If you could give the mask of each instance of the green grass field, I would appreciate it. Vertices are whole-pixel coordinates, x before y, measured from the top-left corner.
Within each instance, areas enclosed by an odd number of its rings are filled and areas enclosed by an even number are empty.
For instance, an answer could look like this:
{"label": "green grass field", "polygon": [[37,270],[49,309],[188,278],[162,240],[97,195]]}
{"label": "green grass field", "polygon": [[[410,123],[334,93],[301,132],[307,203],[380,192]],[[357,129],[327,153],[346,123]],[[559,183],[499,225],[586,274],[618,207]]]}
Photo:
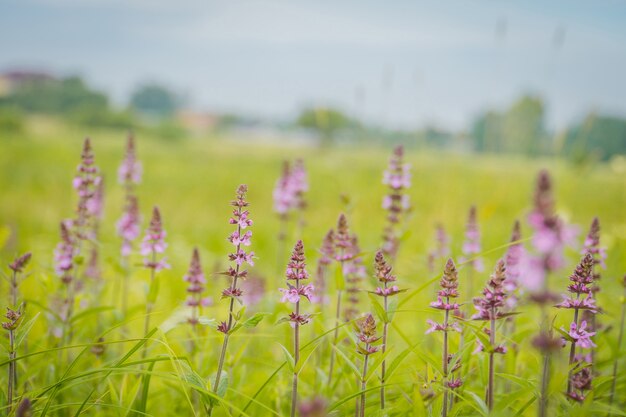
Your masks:
{"label": "green grass field", "polygon": [[[71,346],[61,346],[53,334],[59,325],[55,315],[62,285],[53,269],[53,250],[59,240],[59,221],[73,216],[77,198],[71,185],[85,132],[63,127],[33,126],[27,136],[0,139],[0,257],[3,267],[26,250],[34,253],[19,293],[26,303],[26,320],[34,319],[31,329],[18,349],[18,395],[32,399],[34,415],[76,415],[115,416],[140,415],[204,415],[211,389],[207,382],[216,369],[223,335],[206,326],[195,335],[184,321],[186,292],[184,279],[193,247],[198,246],[207,277],[207,292],[215,301],[202,315],[224,321],[229,303],[219,300],[228,279],[212,273],[227,268],[230,202],[239,184],[248,184],[251,216],[254,220],[252,248],[258,258],[249,279],[264,280],[266,291],[262,301],[245,311],[268,313],[256,328],[238,330],[231,338],[226,363],[228,390],[213,415],[289,416],[292,374],[280,344],[292,350],[292,329],[288,324],[274,324],[291,310],[279,300],[288,252],[299,236],[303,239],[310,272],[314,274],[319,247],[326,231],[335,226],[339,213],[346,213],[352,231],[359,235],[370,280],[362,282],[363,291],[374,291],[373,257],[380,244],[386,216],[380,202],[387,190],[380,180],[392,149],[347,147],[324,149],[211,138],[169,142],[138,136],[138,154],[145,174],[137,192],[145,230],[153,204],[160,206],[169,246],[165,251],[172,268],[159,274],[160,287],[151,322],[157,329],[150,337],[144,361],[140,349],[130,355],[143,336],[144,308],[149,277],[138,253],[132,257],[128,317],[124,317],[119,307],[120,293],[119,240],[114,231],[123,206],[123,189],[117,182],[117,168],[124,154],[125,132],[91,131],[96,160],[106,181],[105,212],[99,243],[104,286],[101,295],[89,290],[77,296]],[[484,284],[496,262],[504,253],[514,219],[521,219],[523,239],[531,233],[525,218],[531,208],[535,177],[541,168],[549,169],[554,180],[558,213],[568,221],[580,227],[579,248],[567,252],[568,266],[550,277],[550,287],[564,294],[592,217],[599,216],[602,226],[601,242],[609,251],[597,303],[603,310],[596,342],[594,391],[582,405],[570,404],[563,394],[567,380],[567,349],[553,356],[549,415],[607,415],[614,359],[625,355],[624,345],[618,352],[617,341],[624,290],[620,282],[626,270],[626,174],[616,166],[600,165],[581,169],[556,159],[529,159],[496,155],[460,155],[408,148],[406,158],[412,166],[411,202],[414,207],[394,270],[401,288],[406,288],[390,328],[387,361],[396,365],[388,384],[386,413],[379,412],[378,369],[373,366],[367,394],[367,416],[441,415],[441,334],[425,335],[427,319],[440,320],[440,312],[428,307],[445,260],[438,260],[435,275],[427,270],[427,254],[434,244],[434,224],[442,222],[451,236],[452,257],[459,258],[468,208],[476,204],[487,273],[473,275],[473,295],[466,294],[468,269],[459,267],[461,302],[468,302]],[[352,326],[341,327],[333,386],[326,384],[335,312],[332,302],[302,330],[303,358],[311,354],[300,373],[299,400],[304,403],[319,395],[325,399],[328,415],[353,415],[359,392],[350,361],[360,367],[362,358],[356,354]],[[494,415],[536,416],[542,358],[529,342],[539,329],[540,310],[530,303],[520,305],[513,333],[504,334],[510,352],[497,356]],[[293,222],[283,249],[277,239],[281,222],[272,209],[272,191],[284,159],[304,158],[310,183],[301,237]],[[467,325],[461,374],[464,380],[450,415],[486,415],[484,392],[487,376],[487,354],[473,354],[475,334]],[[626,415],[625,360],[620,361],[613,415]],[[556,328],[569,326],[572,312],[550,308]],[[104,355],[96,356],[89,349],[102,333],[106,346]],[[366,293],[360,294],[360,311],[375,312]],[[0,387],[6,387],[8,361],[1,359]],[[8,284],[3,281],[2,292],[8,305]],[[333,277],[328,282],[330,298],[334,300]],[[308,312],[318,308],[305,303]]]}

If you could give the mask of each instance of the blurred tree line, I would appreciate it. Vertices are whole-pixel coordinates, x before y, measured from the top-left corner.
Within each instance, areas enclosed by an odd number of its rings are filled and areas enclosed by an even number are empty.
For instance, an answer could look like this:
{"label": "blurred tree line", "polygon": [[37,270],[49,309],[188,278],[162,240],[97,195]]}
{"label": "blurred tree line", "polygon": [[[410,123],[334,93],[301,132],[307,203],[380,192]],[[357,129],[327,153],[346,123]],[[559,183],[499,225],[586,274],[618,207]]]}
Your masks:
{"label": "blurred tree line", "polygon": [[504,112],[488,111],[478,116],[473,123],[470,134],[475,150],[499,153],[518,153],[532,156],[556,154],[564,155],[579,161],[590,159],[606,160],[615,155],[626,155],[626,119],[591,113],[581,122],[570,127],[559,136],[547,131],[545,125],[545,106],[541,98],[534,96],[524,96],[515,102]]}
{"label": "blurred tree line", "polygon": [[180,135],[182,131],[176,124],[173,118],[182,101],[176,94],[164,87],[156,84],[148,84],[138,87],[133,93],[127,106],[122,107],[114,106],[107,95],[88,86],[81,77],[73,76],[59,79],[47,76],[24,73],[13,75],[17,80],[9,84],[9,88],[0,97],[0,131],[18,133],[24,129],[25,115],[36,114],[52,115],[81,126],[127,129],[148,129],[159,135],[167,137],[175,137]]}
{"label": "blurred tree line", "polygon": [[[541,97],[528,95],[522,97],[503,110],[488,110],[477,116],[467,132],[451,132],[441,128],[427,127],[414,131],[397,131],[369,124],[333,107],[314,106],[303,109],[292,123],[270,125],[277,130],[296,130],[310,132],[324,147],[339,142],[402,142],[406,144],[467,151],[532,155],[563,155],[577,161],[596,160],[608,160],[612,155],[626,155],[626,119],[594,113],[590,113],[580,122],[557,134],[547,130],[545,122],[545,105]],[[81,126],[141,130],[168,139],[181,138],[188,133],[176,114],[185,104],[185,100],[177,93],[157,83],[147,83],[134,90],[126,106],[114,106],[106,94],[91,87],[81,78],[76,76],[61,78],[31,73],[14,73],[7,79],[5,74],[0,74],[0,132],[16,134],[24,130],[26,116],[32,114],[52,115]],[[215,115],[213,129],[219,132],[263,126],[263,122],[238,115]]]}

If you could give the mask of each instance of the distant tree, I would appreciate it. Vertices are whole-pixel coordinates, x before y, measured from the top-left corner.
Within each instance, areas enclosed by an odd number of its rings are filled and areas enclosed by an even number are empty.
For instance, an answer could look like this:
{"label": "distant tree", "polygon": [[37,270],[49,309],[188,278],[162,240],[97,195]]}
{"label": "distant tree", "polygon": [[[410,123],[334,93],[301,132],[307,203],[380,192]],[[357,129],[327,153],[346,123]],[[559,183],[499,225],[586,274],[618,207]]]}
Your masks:
{"label": "distant tree", "polygon": [[504,117],[500,113],[489,111],[479,116],[474,122],[471,129],[471,134],[474,140],[474,149],[481,152],[503,152],[503,133],[502,135]]}
{"label": "distant tree", "polygon": [[71,77],[59,80],[55,79],[35,80],[24,83],[9,95],[0,99],[0,106],[17,108],[27,113],[41,113],[65,115],[77,110],[88,108],[94,111],[100,111],[108,108],[108,99],[105,94],[90,89],[80,77]]}
{"label": "distant tree", "polygon": [[549,141],[549,136],[545,133],[544,110],[544,103],[539,97],[525,96],[515,102],[504,115],[504,122],[502,134],[505,142],[504,146],[504,150],[508,152],[515,152],[533,155],[548,153],[552,150]]}
{"label": "distant tree", "polygon": [[177,94],[165,87],[157,84],[147,84],[140,87],[132,94],[130,103],[132,108],[140,112],[151,116],[164,117],[170,117],[180,107],[181,99]]}
{"label": "distant tree", "polygon": [[357,121],[351,118],[339,110],[331,108],[321,107],[303,109],[299,116],[296,123],[301,127],[315,131],[319,136],[324,145],[331,144],[338,132],[342,130],[359,127],[360,125]]}
{"label": "distant tree", "polygon": [[523,96],[515,102],[503,113],[495,111],[489,111],[479,115],[473,123],[471,129],[471,135],[474,142],[474,148],[479,151],[502,153],[521,153],[532,155],[548,153],[552,151],[550,136],[545,132],[544,111],[544,104],[540,98],[531,96]]}
{"label": "distant tree", "polygon": [[626,120],[618,117],[606,116],[591,113],[578,125],[570,129],[565,139],[564,150],[572,159],[579,161],[594,159],[608,160],[612,155],[626,155]]}

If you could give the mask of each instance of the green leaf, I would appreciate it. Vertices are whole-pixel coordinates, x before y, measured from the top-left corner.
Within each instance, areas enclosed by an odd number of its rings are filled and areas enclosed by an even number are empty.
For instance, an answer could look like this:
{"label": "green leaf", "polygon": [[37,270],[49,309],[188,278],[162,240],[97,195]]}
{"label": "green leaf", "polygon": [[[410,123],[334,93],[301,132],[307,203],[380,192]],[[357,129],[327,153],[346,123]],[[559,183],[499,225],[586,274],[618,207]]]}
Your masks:
{"label": "green leaf", "polygon": [[[368,372],[365,378],[367,382],[375,373],[376,373],[378,369],[386,359],[392,351],[394,347],[390,346],[387,349],[384,354],[377,355],[375,356],[376,360],[372,366],[368,369]],[[381,353],[383,352],[378,352]]]}
{"label": "green leaf", "polygon": [[99,307],[94,307],[86,309],[77,314],[70,319],[70,322],[73,324],[80,320],[93,314],[98,314],[98,313],[107,311],[114,310],[114,307],[108,306],[101,306]]}
{"label": "green leaf", "polygon": [[558,328],[555,326],[552,328],[562,335],[562,337],[566,339],[567,341],[572,342],[575,340],[570,336],[568,332],[563,329],[559,328]]}
{"label": "green leaf", "polygon": [[15,349],[19,348],[19,347],[30,331],[35,323],[36,319],[39,317],[40,313],[37,313],[34,317],[24,323],[17,329],[16,342]]}
{"label": "green leaf", "polygon": [[204,326],[206,326],[212,329],[217,329],[218,323],[217,325],[217,320],[213,318],[209,318],[204,316],[202,316],[198,318],[198,323]]}
{"label": "green leaf", "polygon": [[266,316],[270,314],[268,313],[256,313],[251,317],[246,320],[243,324],[243,327],[248,328],[253,328],[257,326],[263,319]]}
{"label": "green leaf", "polygon": [[[207,388],[207,382],[199,375],[194,371],[187,366],[183,366],[185,372],[184,372],[182,376],[183,380],[189,384],[200,396],[204,404],[210,404],[210,396],[206,394]],[[221,384],[222,378],[220,381],[220,386]],[[221,374],[224,375],[225,371]]]}
{"label": "green leaf", "polygon": [[426,406],[422,397],[418,384],[413,385],[413,415],[416,417],[427,417],[428,413],[427,414]]}
{"label": "green leaf", "polygon": [[283,323],[291,321],[289,320],[291,319],[287,316],[283,317],[276,321],[275,325],[276,325]]}
{"label": "green leaf", "polygon": [[289,351],[286,347],[279,343],[278,344],[281,348],[283,351],[285,358],[290,369],[292,373],[294,372],[295,368],[295,361],[293,357]]}
{"label": "green leaf", "polygon": [[[396,311],[398,307],[399,302],[398,297],[391,297],[391,298],[388,302],[387,317],[388,315],[389,322],[391,322],[392,321]],[[399,291],[401,292],[408,291],[405,289],[401,290]]]}
{"label": "green leaf", "polygon": [[350,368],[358,378],[362,378],[361,372],[358,368],[347,356],[344,352],[335,345],[331,346],[344,360],[349,366]]}
{"label": "green leaf", "polygon": [[480,341],[484,348],[484,351],[488,353],[493,351],[494,347],[492,346],[489,338],[480,327],[479,329],[474,329],[474,333],[475,335]]}
{"label": "green leaf", "polygon": [[407,348],[398,355],[391,363],[386,370],[386,378],[388,379],[392,376],[395,371],[408,355],[418,346],[419,343],[414,345]]}
{"label": "green leaf", "polygon": [[[316,350],[321,344],[321,342],[319,342],[310,349],[304,358],[301,357],[299,361],[294,368],[296,373],[299,373],[309,359]],[[302,348],[301,351],[302,353]]]}
{"label": "green leaf", "polygon": [[234,314],[234,319],[237,321],[241,320],[245,312],[246,308],[244,305],[243,307]]}
{"label": "green leaf", "polygon": [[[229,383],[229,379],[227,371],[221,371],[219,385],[215,394],[220,398],[224,398],[225,395],[228,388]],[[214,387],[217,373],[213,373],[209,379],[210,387]],[[218,405],[218,401],[211,397],[209,401],[215,405]]]}
{"label": "green leaf", "polygon": [[382,306],[378,300],[376,295],[370,293],[368,295],[370,299],[371,303],[376,314],[380,321],[384,323],[389,323],[388,315],[385,311],[384,307]]}

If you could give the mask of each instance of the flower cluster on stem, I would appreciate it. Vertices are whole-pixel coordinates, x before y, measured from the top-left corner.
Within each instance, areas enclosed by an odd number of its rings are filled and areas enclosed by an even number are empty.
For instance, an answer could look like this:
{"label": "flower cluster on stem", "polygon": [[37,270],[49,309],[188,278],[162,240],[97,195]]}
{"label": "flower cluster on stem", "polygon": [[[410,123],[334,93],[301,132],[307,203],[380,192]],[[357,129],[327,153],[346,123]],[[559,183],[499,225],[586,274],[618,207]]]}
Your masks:
{"label": "flower cluster on stem", "polygon": [[298,158],[292,166],[288,161],[284,161],[282,174],[277,181],[273,192],[274,204],[274,208],[275,212],[282,216],[287,214],[292,211],[298,209],[304,209],[306,205],[304,198],[304,194],[308,191],[308,184],[307,173],[302,160]]}
{"label": "flower cluster on stem", "polygon": [[125,202],[123,214],[117,223],[117,234],[122,238],[121,255],[123,259],[127,258],[131,253],[133,248],[133,241],[139,237],[141,219],[139,214],[138,201],[135,192],[135,187],[141,180],[141,174],[142,170],[140,161],[137,160],[135,143],[133,135],[128,136],[125,156],[118,170],[118,182],[125,187]]}
{"label": "flower cluster on stem", "polygon": [[167,234],[163,227],[160,211],[156,205],[153,209],[150,223],[141,244],[141,255],[144,256],[144,266],[149,269],[153,270],[155,273],[170,267],[165,258],[157,259],[157,254],[163,253],[167,247],[165,240]]}
{"label": "flower cluster on stem", "polygon": [[[507,296],[505,289],[506,272],[505,261],[501,258],[497,263],[494,271],[483,290],[483,297],[478,297],[473,300],[475,307],[478,311],[472,318],[474,320],[488,321],[490,324],[489,328],[484,330],[489,336],[490,347],[488,351],[489,355],[488,383],[486,395],[488,409],[492,410],[494,405],[494,395],[495,383],[494,379],[495,371],[494,357],[495,353],[503,354],[506,353],[506,347],[502,344],[496,346],[496,320],[506,317],[509,314],[503,312]],[[478,350],[485,351],[484,345],[480,341]]]}
{"label": "flower cluster on stem", "polygon": [[[570,282],[568,286],[569,296],[564,296],[564,300],[555,307],[560,308],[573,309],[573,320],[567,333],[570,344],[569,361],[570,369],[566,394],[573,400],[581,402],[585,399],[585,392],[591,388],[592,373],[586,370],[591,363],[590,356],[576,356],[576,348],[589,349],[596,346],[590,338],[595,335],[595,331],[588,331],[587,321],[580,320],[581,310],[593,314],[598,312],[593,295],[594,273],[593,275],[594,258],[591,253],[586,253],[569,278]],[[580,383],[584,379],[585,383]]]}
{"label": "flower cluster on stem", "polygon": [[[247,229],[253,225],[253,221],[250,217],[250,213],[248,209],[249,203],[246,199],[246,195],[248,191],[247,185],[243,184],[236,189],[236,198],[230,204],[233,208],[232,215],[229,219],[229,224],[235,225],[235,231],[228,236],[228,240],[234,247],[234,251],[228,255],[229,260],[232,264],[228,268],[223,274],[230,278],[230,285],[222,291],[222,299],[229,299],[229,310],[227,320],[221,322],[217,327],[217,331],[224,334],[224,340],[222,345],[218,367],[213,387],[213,392],[217,394],[221,378],[230,333],[236,324],[237,320],[234,310],[235,301],[241,302],[241,298],[243,291],[238,285],[240,280],[246,279],[248,275],[248,271],[242,268],[247,264],[254,267],[254,251],[247,252],[243,248],[251,245],[252,232]],[[214,405],[212,401],[209,411],[210,416]]]}
{"label": "flower cluster on stem", "polygon": [[564,223],[562,219],[558,217],[555,211],[555,204],[552,189],[552,181],[547,170],[541,170],[538,176],[533,200],[534,206],[528,217],[529,224],[533,230],[532,242],[536,255],[528,258],[524,282],[529,289],[535,291],[541,290],[547,291],[546,277],[550,273],[564,266],[565,262],[563,254],[564,248],[573,244],[577,233],[576,229]]}
{"label": "flower cluster on stem", "polygon": [[[60,278],[65,287],[65,295],[63,303],[63,310],[60,315],[65,324],[70,319],[74,302],[74,278],[75,258],[79,253],[79,249],[75,238],[71,231],[72,220],[67,220],[60,223],[60,235],[61,239],[55,248],[54,255],[55,271]],[[67,330],[64,324],[64,332]]]}
{"label": "flower cluster on stem", "polygon": [[325,236],[319,249],[320,255],[318,259],[314,284],[317,290],[311,299],[311,302],[323,305],[327,303],[328,301],[326,294],[326,280],[329,270],[330,265],[333,263],[334,249],[334,230],[330,229]]}
{"label": "flower cluster on stem", "polygon": [[366,269],[363,263],[363,258],[359,253],[361,252],[359,246],[357,234],[352,234],[350,251],[355,254],[353,258],[343,263],[343,273],[346,285],[347,301],[347,305],[343,312],[345,321],[349,321],[355,319],[359,314],[359,310],[358,306],[360,301],[361,285],[362,281],[366,278],[367,274]]}
{"label": "flower cluster on stem", "polygon": [[86,138],[83,145],[83,149],[81,155],[81,161],[77,168],[77,173],[73,180],[73,186],[76,190],[78,195],[78,202],[76,212],[76,218],[73,224],[75,235],[79,241],[94,239],[93,231],[91,227],[94,216],[101,210],[101,200],[97,202],[97,190],[102,179],[95,163],[95,158],[90,139]]}
{"label": "flower cluster on stem", "polygon": [[194,248],[192,256],[187,274],[183,277],[184,281],[188,283],[187,290],[188,296],[185,304],[191,309],[191,315],[188,319],[188,322],[195,328],[201,313],[201,308],[210,305],[211,299],[208,297],[203,297],[206,281],[204,273],[202,269],[199,252],[197,248]]}
{"label": "flower cluster on stem", "polygon": [[[344,214],[340,214],[334,234],[333,245],[334,243],[332,258],[339,263],[342,274],[344,274],[346,263],[354,259],[357,254],[353,245],[353,237],[350,232],[346,216]],[[336,304],[335,327],[333,341],[333,346],[337,345],[339,333],[342,294],[343,292],[342,288],[338,288],[336,295]],[[334,348],[331,352],[328,377],[328,386],[331,383],[333,374],[335,354]]]}
{"label": "flower cluster on stem", "polygon": [[118,182],[128,189],[141,182],[142,170],[141,162],[137,159],[135,142],[133,134],[129,134],[127,141],[124,159],[123,160],[118,169]]}
{"label": "flower cluster on stem", "polygon": [[394,150],[390,159],[388,167],[384,172],[383,177],[383,184],[388,185],[388,194],[384,196],[382,205],[383,209],[387,210],[387,219],[388,223],[383,232],[383,242],[382,249],[385,255],[394,260],[399,248],[401,233],[400,227],[402,222],[411,209],[409,197],[406,193],[411,184],[410,164],[404,163],[404,150],[402,146],[398,146]]}
{"label": "flower cluster on stem", "polygon": [[368,367],[368,360],[370,355],[380,351],[380,346],[376,346],[381,337],[377,335],[376,322],[372,314],[368,314],[356,322],[357,342],[356,352],[364,357],[360,386],[361,391],[359,411],[361,417],[365,417],[366,393],[365,394],[367,380],[366,379]]}
{"label": "flower cluster on stem", "polygon": [[458,272],[452,259],[448,259],[440,282],[440,289],[437,293],[437,300],[430,303],[430,307],[444,311],[444,321],[440,323],[430,320],[427,321],[430,326],[426,333],[431,333],[437,331],[443,332],[443,340],[442,363],[443,376],[442,380],[444,388],[442,415],[444,417],[448,416],[448,411],[449,395],[448,390],[456,389],[462,385],[462,381],[460,378],[454,379],[449,376],[460,367],[460,360],[449,353],[449,332],[454,331],[461,332],[461,328],[455,319],[454,312],[459,310],[459,304],[453,300],[459,298],[458,287]]}
{"label": "flower cluster on stem", "polygon": [[[379,281],[379,286],[375,289],[375,294],[383,298],[383,307],[386,315],[389,319],[389,305],[388,298],[397,295],[400,291],[397,285],[395,285],[396,280],[396,276],[392,274],[392,266],[386,261],[382,251],[378,251],[375,256],[374,266],[375,272],[375,278]],[[386,361],[383,361],[381,365],[381,409],[385,409],[385,403]],[[389,320],[384,322],[383,326],[382,347],[382,353],[385,354],[387,342]]]}
{"label": "flower cluster on stem", "polygon": [[[289,302],[294,304],[294,310],[289,314],[288,319],[294,329],[294,365],[298,365],[300,358],[300,326],[308,323],[311,318],[311,314],[303,314],[300,309],[300,301],[304,298],[310,301],[314,288],[312,284],[303,284],[302,281],[308,279],[308,275],[306,267],[303,242],[299,239],[295,245],[286,270],[287,288],[279,288],[280,292],[283,293],[281,302]],[[297,402],[298,372],[294,371],[293,378],[292,392],[291,415],[292,417],[296,416]]]}
{"label": "flower cluster on stem", "polygon": [[10,307],[7,307],[7,312],[5,316],[7,321],[2,323],[2,327],[8,331],[9,340],[8,349],[9,362],[8,371],[7,398],[8,414],[10,414],[13,401],[14,391],[18,385],[17,376],[17,363],[14,361],[17,356],[16,332],[23,320],[24,310],[24,302],[18,306],[18,274],[22,273],[32,256],[30,251],[16,258],[8,265],[12,272],[11,278],[10,303]]}
{"label": "flower cluster on stem", "polygon": [[506,266],[506,278],[504,282],[504,288],[508,295],[507,302],[507,306],[512,309],[517,305],[518,299],[518,291],[520,288],[520,281],[522,277],[526,253],[525,249],[521,241],[521,230],[519,221],[515,221],[511,235],[510,244],[504,257]]}
{"label": "flower cluster on stem", "polygon": [[477,256],[481,251],[481,241],[480,243],[481,236],[477,220],[477,210],[475,206],[471,206],[468,213],[468,217],[465,232],[465,240],[462,247],[463,258],[461,258],[461,262],[469,261],[471,266],[476,272],[480,272],[484,271],[484,267],[482,258]]}

